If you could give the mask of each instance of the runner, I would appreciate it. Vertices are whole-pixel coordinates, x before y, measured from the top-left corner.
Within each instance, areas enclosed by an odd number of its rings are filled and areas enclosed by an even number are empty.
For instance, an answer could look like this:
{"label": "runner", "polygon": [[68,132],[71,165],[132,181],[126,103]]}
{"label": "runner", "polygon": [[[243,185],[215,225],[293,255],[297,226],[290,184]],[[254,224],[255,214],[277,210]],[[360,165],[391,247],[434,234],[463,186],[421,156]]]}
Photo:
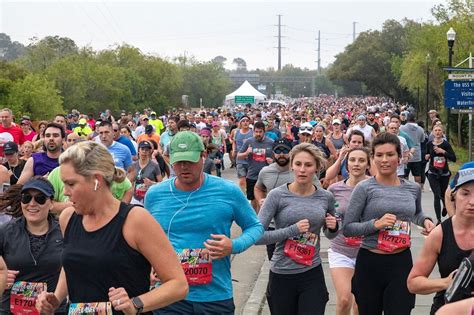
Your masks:
{"label": "runner", "polygon": [[[447,211],[444,196],[449,183],[449,181],[451,174],[449,167],[448,161],[456,162],[456,155],[448,141],[443,138],[443,129],[441,125],[434,125],[432,132],[435,138],[427,143],[427,153],[424,160],[429,160],[429,167],[427,175],[430,186],[434,196],[434,207],[438,223],[436,224],[441,224],[441,218],[447,215]],[[441,211],[441,201],[443,203],[443,207]]]}
{"label": "runner", "polygon": [[153,146],[150,142],[146,141],[139,142],[139,159],[132,164],[132,171],[128,173],[128,177],[131,182],[134,183],[134,192],[131,204],[143,205],[144,197],[147,191],[150,187],[158,182],[162,181],[161,171],[159,165],[151,159],[151,155],[153,150]]}
{"label": "runner", "polygon": [[62,151],[62,145],[66,138],[66,133],[62,126],[56,123],[48,123],[44,131],[44,146],[47,152],[41,152],[35,153],[27,160],[22,173],[18,180],[18,184],[24,184],[31,178],[38,175],[42,176],[46,175],[59,165],[58,158]]}
{"label": "runner", "polygon": [[[238,187],[230,182],[220,178],[202,173],[205,155],[203,143],[198,135],[187,130],[176,134],[170,145],[170,161],[176,173],[175,177],[151,187],[145,197],[145,206],[164,229],[181,262],[190,286],[190,292],[186,299],[160,310],[154,314],[234,314],[234,306],[230,265],[230,255],[243,252],[257,241],[263,235],[263,229],[254,212]],[[242,233],[238,238],[230,239],[230,230],[234,220],[242,228]]]}
{"label": "runner", "polygon": [[20,127],[13,123],[13,114],[10,108],[3,108],[0,112],[0,157],[3,157],[3,147],[6,142],[12,141],[18,144],[18,145],[22,145],[25,141],[23,131]]}
{"label": "runner", "polygon": [[[38,299],[38,308],[41,313],[52,313],[67,296],[70,302],[69,313],[84,313],[86,307],[93,313],[114,313],[136,314],[160,308],[185,297],[187,292],[186,280],[169,243],[159,224],[141,207],[127,206],[114,198],[109,188],[117,173],[112,156],[104,146],[92,141],[85,141],[68,148],[61,156],[61,178],[65,185],[65,194],[74,205],[61,213],[60,224],[64,239],[64,245],[62,257],[63,267],[57,288],[54,292],[43,292]],[[149,291],[151,265],[164,284],[159,288]]]}
{"label": "runner", "polygon": [[334,119],[332,122],[333,129],[328,139],[332,142],[338,154],[340,151],[348,142],[347,136],[341,131],[341,121],[338,119]]}
{"label": "runner", "polygon": [[258,174],[263,167],[273,163],[272,154],[272,150],[273,140],[272,140],[264,135],[265,131],[265,126],[263,122],[259,121],[254,124],[253,137],[249,138],[243,145],[237,155],[238,160],[248,160],[248,169],[246,177],[246,185],[247,199],[251,201],[253,209],[258,213],[259,207],[254,195],[254,187],[258,178]]}
{"label": "runner", "polygon": [[371,126],[367,124],[366,116],[362,114],[357,117],[357,124],[351,127],[347,130],[346,135],[350,135],[351,132],[355,130],[361,131],[364,135],[365,142],[366,141],[370,143],[376,136],[376,131]]}
{"label": "runner", "polygon": [[5,177],[9,177],[9,184],[11,185],[16,184],[21,175],[25,165],[25,160],[20,159],[18,155],[18,146],[15,142],[11,141],[6,143],[5,143],[3,147],[4,151],[4,155],[6,160],[7,161],[0,166],[0,173],[2,174],[2,178]]}
{"label": "runner", "polygon": [[[342,233],[339,233],[331,242],[328,252],[329,267],[331,271],[331,275],[336,291],[337,296],[336,309],[336,315],[350,315],[354,299],[351,290],[351,280],[354,274],[355,263],[361,240],[359,237],[344,237]],[[334,196],[336,203],[336,217],[341,227],[344,220],[344,215],[347,209],[351,193],[356,185],[369,177],[365,174],[370,168],[370,152],[365,148],[353,148],[347,154],[347,170],[349,174],[349,178],[331,185],[328,189]],[[354,302],[354,310],[353,314],[358,314],[357,306]]]}
{"label": "runner", "polygon": [[236,167],[237,175],[239,179],[239,185],[240,189],[244,192],[246,191],[246,179],[248,171],[248,159],[239,159],[238,155],[246,140],[253,137],[253,132],[250,128],[250,118],[244,114],[239,121],[239,128],[235,131],[235,135],[233,139],[233,148],[234,154],[236,161]]}
{"label": "runner", "polygon": [[[61,270],[62,237],[58,222],[50,213],[54,189],[47,179],[38,176],[32,178],[22,186],[18,185],[12,186],[8,192],[0,198],[0,211],[12,214],[14,219],[0,227],[0,253],[8,267],[7,290],[3,293],[0,309],[1,314],[38,314],[35,307],[37,297],[42,291],[55,290]],[[56,312],[61,313],[66,313],[66,303],[62,303]]]}
{"label": "runner", "polygon": [[312,144],[305,143],[295,146],[290,153],[290,163],[295,175],[295,180],[272,190],[268,195],[259,214],[259,218],[266,230],[273,218],[275,222],[275,231],[267,230],[257,244],[276,244],[276,248],[271,261],[271,267],[267,291],[267,300],[272,314],[324,314],[326,305],[329,298],[321,264],[320,249],[320,230],[324,230],[325,235],[329,238],[335,237],[338,229],[334,208],[334,198],[332,194],[322,189],[318,189],[313,183],[313,179],[319,170],[324,167],[325,160],[320,150]]}
{"label": "runner", "polygon": [[397,136],[389,133],[382,133],[375,138],[372,144],[372,151],[373,161],[377,169],[377,175],[358,184],[353,190],[348,208],[345,213],[343,233],[345,237],[363,236],[361,247],[357,256],[354,276],[352,280],[352,290],[361,314],[383,314],[392,315],[410,314],[415,304],[415,296],[408,291],[406,281],[412,265],[410,230],[412,222],[424,228],[423,233],[428,234],[434,227],[433,222],[423,214],[421,207],[421,189],[419,185],[397,177],[397,169],[401,156],[400,142]]}
{"label": "runner", "polygon": [[[451,196],[455,203],[456,214],[443,222],[431,232],[424,244],[421,252],[413,267],[408,279],[408,287],[412,293],[421,294],[430,294],[436,292],[430,314],[435,314],[439,308],[445,304],[444,294],[446,290],[451,283],[454,275],[458,268],[463,258],[470,256],[472,249],[474,249],[474,167],[461,169],[454,179],[454,189]],[[428,278],[436,264],[439,266],[440,279],[430,279]]]}

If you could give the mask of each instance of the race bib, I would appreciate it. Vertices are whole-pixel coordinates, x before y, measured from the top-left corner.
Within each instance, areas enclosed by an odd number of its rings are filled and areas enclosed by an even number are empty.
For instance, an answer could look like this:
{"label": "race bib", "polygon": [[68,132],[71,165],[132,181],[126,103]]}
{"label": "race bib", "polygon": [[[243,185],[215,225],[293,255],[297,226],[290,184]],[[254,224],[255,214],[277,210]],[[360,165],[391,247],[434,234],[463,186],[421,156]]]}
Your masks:
{"label": "race bib", "polygon": [[433,166],[436,168],[443,169],[446,165],[446,161],[445,157],[443,157],[437,156],[433,158]]}
{"label": "race bib", "polygon": [[22,281],[18,281],[14,283],[11,289],[10,296],[10,310],[12,314],[19,315],[38,315],[40,314],[36,307],[36,301],[39,294],[44,291],[47,291],[47,283],[39,283]]}
{"label": "race bib", "polygon": [[286,240],[284,250],[285,255],[290,258],[294,261],[300,264],[311,266],[312,262],[315,252],[315,248],[318,237],[315,233],[307,232]]}
{"label": "race bib", "polygon": [[209,284],[212,280],[212,263],[208,250],[203,248],[197,249],[184,249],[177,254],[180,261],[189,285],[200,285]]}
{"label": "race bib", "polygon": [[363,237],[361,236],[356,236],[354,237],[344,237],[345,242],[348,246],[355,247],[359,247],[361,245]]}
{"label": "race bib", "polygon": [[134,195],[135,199],[140,200],[140,201],[143,200],[146,193],[148,189],[148,187],[144,184],[136,184],[135,192]]}
{"label": "race bib", "polygon": [[69,308],[68,315],[111,315],[113,314],[111,302],[90,302],[88,303],[71,303]]}
{"label": "race bib", "polygon": [[252,153],[252,159],[257,162],[266,162],[266,152],[265,148],[253,148]]}
{"label": "race bib", "polygon": [[384,251],[388,252],[392,252],[398,249],[404,248],[408,248],[411,246],[410,233],[410,222],[397,220],[393,226],[379,231],[377,248]]}

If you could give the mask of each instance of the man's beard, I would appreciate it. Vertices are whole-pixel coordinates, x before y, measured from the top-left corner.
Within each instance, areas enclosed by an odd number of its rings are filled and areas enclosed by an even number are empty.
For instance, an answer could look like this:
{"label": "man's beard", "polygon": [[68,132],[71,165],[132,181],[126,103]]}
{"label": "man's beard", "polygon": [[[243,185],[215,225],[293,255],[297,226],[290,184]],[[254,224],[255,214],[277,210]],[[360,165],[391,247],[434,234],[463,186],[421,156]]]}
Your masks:
{"label": "man's beard", "polygon": [[287,158],[280,158],[276,160],[276,162],[279,166],[283,167],[288,165],[289,163],[289,159]]}

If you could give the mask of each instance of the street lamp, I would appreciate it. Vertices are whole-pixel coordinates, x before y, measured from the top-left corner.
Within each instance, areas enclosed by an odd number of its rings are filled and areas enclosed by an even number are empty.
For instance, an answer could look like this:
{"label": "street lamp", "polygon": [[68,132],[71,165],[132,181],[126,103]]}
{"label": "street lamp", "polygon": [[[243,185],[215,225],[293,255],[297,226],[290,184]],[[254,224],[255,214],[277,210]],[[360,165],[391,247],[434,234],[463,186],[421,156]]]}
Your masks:
{"label": "street lamp", "polygon": [[[447,35],[448,49],[449,47],[448,54],[449,65],[450,69],[452,67],[452,63],[453,47],[455,41],[456,33],[452,27],[450,27],[450,28],[446,34]],[[451,112],[451,108],[448,108],[448,113],[446,125],[446,137],[449,142],[449,133],[450,129],[449,120]],[[450,72],[449,70],[448,73]]]}
{"label": "street lamp", "polygon": [[452,27],[451,27],[446,34],[447,36],[448,46],[449,50],[448,54],[449,62],[449,67],[452,67],[452,63],[453,47],[455,41],[456,33]]}

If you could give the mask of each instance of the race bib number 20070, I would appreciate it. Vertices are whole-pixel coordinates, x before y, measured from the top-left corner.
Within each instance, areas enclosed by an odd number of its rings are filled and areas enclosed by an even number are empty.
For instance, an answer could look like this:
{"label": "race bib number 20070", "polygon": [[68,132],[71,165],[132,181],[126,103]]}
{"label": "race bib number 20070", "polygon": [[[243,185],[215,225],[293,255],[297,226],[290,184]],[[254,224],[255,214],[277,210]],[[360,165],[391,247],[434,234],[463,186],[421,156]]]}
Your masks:
{"label": "race bib number 20070", "polygon": [[178,252],[178,257],[180,260],[181,264],[189,285],[198,285],[209,284],[212,280],[212,264],[211,259],[209,253],[207,249],[201,248],[196,249],[184,249],[180,252]]}
{"label": "race bib number 20070", "polygon": [[40,315],[36,307],[36,301],[39,294],[44,291],[47,291],[47,284],[40,282],[40,283],[21,281],[16,281],[12,287],[10,294],[10,310],[12,314],[19,315]]}

